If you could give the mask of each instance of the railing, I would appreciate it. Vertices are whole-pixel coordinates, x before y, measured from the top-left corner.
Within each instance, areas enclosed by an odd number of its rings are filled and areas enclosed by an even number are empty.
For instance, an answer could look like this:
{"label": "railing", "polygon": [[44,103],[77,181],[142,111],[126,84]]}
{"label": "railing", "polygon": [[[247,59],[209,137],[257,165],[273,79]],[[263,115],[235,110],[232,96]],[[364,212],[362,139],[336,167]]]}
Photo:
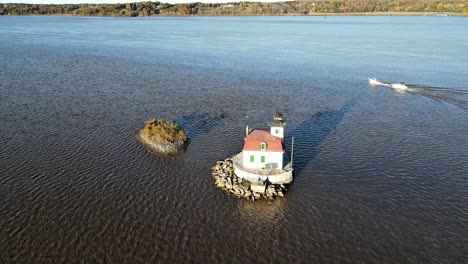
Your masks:
{"label": "railing", "polygon": [[236,175],[251,182],[257,183],[261,181],[265,181],[267,180],[272,183],[279,184],[286,184],[290,183],[293,179],[293,171],[289,163],[286,167],[287,169],[289,165],[289,170],[276,170],[272,171],[264,170],[257,170],[244,168],[241,161],[242,159],[242,153],[241,153],[231,157],[235,170]]}
{"label": "railing", "polygon": [[291,162],[283,169],[253,169],[245,168],[243,165],[243,153],[241,152],[231,157],[232,160],[235,167],[239,169],[248,173],[260,175],[265,176],[275,175],[282,174],[286,172],[292,171]]}
{"label": "railing", "polygon": [[288,171],[292,171],[293,170],[292,163],[293,162],[289,162],[283,169],[283,170]]}

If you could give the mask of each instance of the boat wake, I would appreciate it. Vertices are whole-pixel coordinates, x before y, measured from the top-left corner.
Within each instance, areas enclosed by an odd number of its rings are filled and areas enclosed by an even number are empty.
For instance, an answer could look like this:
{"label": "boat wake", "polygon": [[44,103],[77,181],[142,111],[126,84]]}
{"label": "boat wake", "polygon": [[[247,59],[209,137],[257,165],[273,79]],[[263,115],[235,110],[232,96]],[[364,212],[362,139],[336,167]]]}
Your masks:
{"label": "boat wake", "polygon": [[463,89],[443,87],[435,87],[419,85],[399,83],[388,83],[382,82],[374,78],[369,78],[369,84],[374,87],[379,86],[383,86],[391,88],[400,93],[405,92],[419,94],[428,98],[458,106],[468,111],[468,89]]}
{"label": "boat wake", "polygon": [[416,87],[412,86],[408,92],[419,94],[428,98],[458,106],[468,111],[468,90],[460,89],[443,88],[437,87]]}
{"label": "boat wake", "polygon": [[408,87],[409,88],[415,91],[437,91],[449,93],[466,94],[468,94],[468,89],[456,89],[444,87],[431,87],[427,86],[411,85],[407,85]]}

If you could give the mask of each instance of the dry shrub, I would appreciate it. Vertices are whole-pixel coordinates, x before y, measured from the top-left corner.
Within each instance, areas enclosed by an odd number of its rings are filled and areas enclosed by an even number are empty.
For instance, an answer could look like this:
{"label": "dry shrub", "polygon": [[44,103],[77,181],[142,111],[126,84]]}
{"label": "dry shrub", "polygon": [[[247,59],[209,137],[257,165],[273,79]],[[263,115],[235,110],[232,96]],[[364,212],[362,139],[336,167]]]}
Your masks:
{"label": "dry shrub", "polygon": [[167,122],[161,119],[153,118],[145,122],[145,126],[143,132],[144,137],[151,138],[156,138],[167,141],[173,142],[175,141],[186,140],[187,138],[186,134],[178,124],[174,122]]}

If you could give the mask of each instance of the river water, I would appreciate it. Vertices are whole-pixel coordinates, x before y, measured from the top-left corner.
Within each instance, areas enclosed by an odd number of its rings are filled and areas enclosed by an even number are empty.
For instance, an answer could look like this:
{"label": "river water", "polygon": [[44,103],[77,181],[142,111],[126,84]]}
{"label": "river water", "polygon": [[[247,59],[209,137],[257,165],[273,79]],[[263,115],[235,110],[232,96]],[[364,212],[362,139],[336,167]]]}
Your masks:
{"label": "river water", "polygon": [[[204,263],[286,263],[293,262],[316,263],[463,263],[468,257],[468,93],[468,19],[452,17],[327,17],[162,18],[17,17],[0,17],[0,263],[147,263],[152,262],[175,263],[187,262]],[[245,126],[266,129],[274,111],[281,111],[288,121],[286,147],[294,135],[295,179],[286,197],[272,202],[250,202],[230,197],[214,187],[209,169],[218,160],[241,151]],[[192,139],[187,152],[172,158],[156,156],[147,152],[134,138],[134,132],[152,116],[180,122]],[[376,77],[387,82],[405,82],[419,88],[401,94],[386,87],[369,87],[367,77]]]}

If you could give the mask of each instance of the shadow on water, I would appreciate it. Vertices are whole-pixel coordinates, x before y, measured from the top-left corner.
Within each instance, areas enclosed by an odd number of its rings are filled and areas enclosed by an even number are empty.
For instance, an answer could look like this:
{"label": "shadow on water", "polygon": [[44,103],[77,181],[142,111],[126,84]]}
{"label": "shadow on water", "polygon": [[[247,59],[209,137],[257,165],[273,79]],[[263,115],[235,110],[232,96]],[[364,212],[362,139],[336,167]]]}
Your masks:
{"label": "shadow on water", "polygon": [[201,135],[209,133],[210,131],[219,126],[223,121],[226,115],[222,114],[214,117],[206,113],[202,114],[193,113],[189,115],[183,116],[175,121],[187,132],[187,133],[192,140],[197,137]]}
{"label": "shadow on water", "polygon": [[321,145],[322,143],[331,132],[337,128],[338,124],[342,121],[345,114],[350,111],[356,102],[354,98],[344,104],[338,111],[320,111],[307,118],[298,126],[294,129],[290,135],[286,138],[287,142],[291,142],[291,137],[294,136],[294,159],[295,177],[301,174],[304,168],[319,154]]}

